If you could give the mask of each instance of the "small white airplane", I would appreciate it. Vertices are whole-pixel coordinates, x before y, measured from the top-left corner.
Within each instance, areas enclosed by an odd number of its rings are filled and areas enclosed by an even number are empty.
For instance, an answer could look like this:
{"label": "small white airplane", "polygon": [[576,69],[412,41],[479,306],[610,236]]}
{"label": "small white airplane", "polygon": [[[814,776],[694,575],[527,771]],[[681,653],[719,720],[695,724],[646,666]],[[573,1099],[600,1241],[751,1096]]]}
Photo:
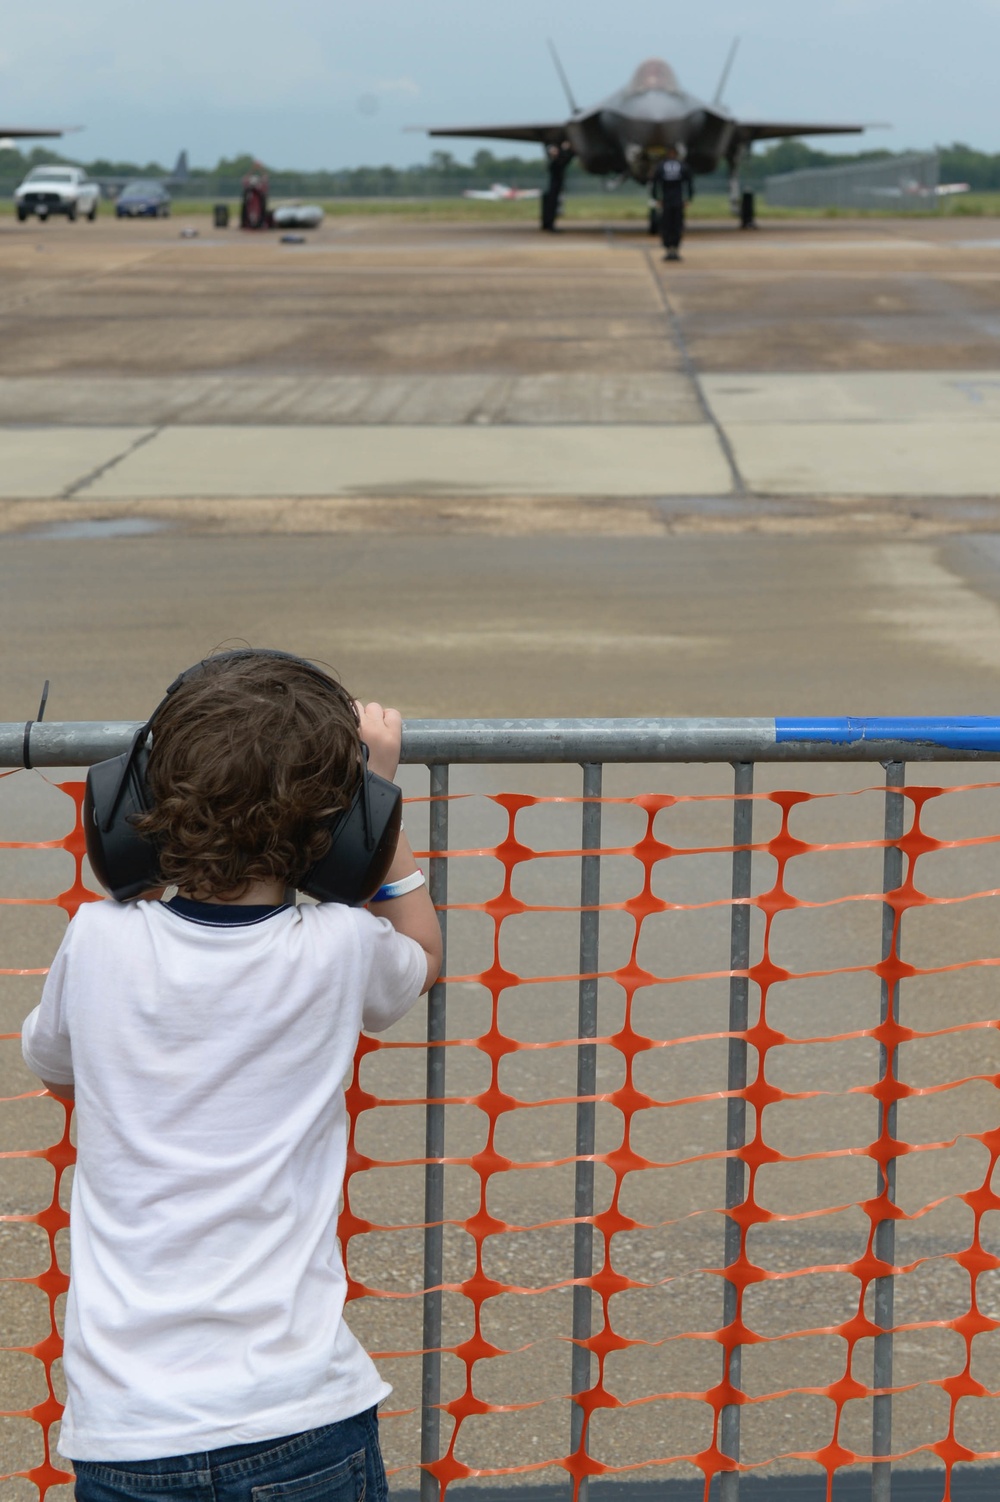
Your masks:
{"label": "small white airplane", "polygon": [[499,183],[493,183],[489,189],[479,190],[468,189],[463,191],[463,197],[474,200],[489,201],[511,201],[525,199],[540,199],[542,189],[536,188],[520,188]]}
{"label": "small white airplane", "polygon": [[923,185],[915,179],[906,178],[901,180],[898,186],[883,188],[870,188],[864,191],[873,196],[886,197],[898,199],[915,197],[922,198],[935,198],[967,193],[971,191],[971,185],[967,183],[949,183],[932,186]]}

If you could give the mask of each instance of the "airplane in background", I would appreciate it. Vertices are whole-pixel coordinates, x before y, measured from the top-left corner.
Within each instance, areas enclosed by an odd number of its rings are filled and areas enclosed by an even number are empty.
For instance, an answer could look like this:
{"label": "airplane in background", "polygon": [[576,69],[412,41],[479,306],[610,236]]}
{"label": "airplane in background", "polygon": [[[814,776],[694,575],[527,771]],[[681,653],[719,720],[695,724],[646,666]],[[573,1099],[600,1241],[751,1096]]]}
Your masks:
{"label": "airplane in background", "polygon": [[125,186],[140,178],[145,182],[155,182],[166,188],[184,187],[189,182],[190,174],[187,150],[181,150],[171,173],[158,176],[142,172],[138,172],[127,175],[96,176],[93,180],[97,181],[106,197],[114,199]]}
{"label": "airplane in background", "polygon": [[499,183],[493,183],[489,189],[481,190],[469,189],[463,190],[463,197],[468,199],[486,201],[513,201],[525,199],[537,199],[541,197],[542,190],[538,188],[520,188]]}
{"label": "airplane in background", "polygon": [[[649,184],[668,146],[678,147],[694,174],[712,174],[723,160],[729,167],[730,195],[735,212],[741,209],[740,164],[755,141],[801,136],[861,133],[866,125],[736,119],[721,102],[739,41],[732,46],[714,99],[708,104],[683,89],[669,63],[655,58],[642,62],[627,85],[589,109],[578,107],[554,45],[548,43],[571,110],[568,118],[512,124],[436,127],[426,130],[431,137],[465,137],[539,142],[546,150],[549,168],[548,187],[542,195],[542,229],[554,230],[566,170],[575,157],[586,172]],[[747,205],[743,203],[743,223],[747,222]]]}
{"label": "airplane in background", "polygon": [[958,182],[935,185],[926,185],[913,178],[903,178],[896,187],[872,188],[860,190],[870,196],[897,199],[917,198],[924,199],[935,199],[968,193],[971,189],[971,184]]}

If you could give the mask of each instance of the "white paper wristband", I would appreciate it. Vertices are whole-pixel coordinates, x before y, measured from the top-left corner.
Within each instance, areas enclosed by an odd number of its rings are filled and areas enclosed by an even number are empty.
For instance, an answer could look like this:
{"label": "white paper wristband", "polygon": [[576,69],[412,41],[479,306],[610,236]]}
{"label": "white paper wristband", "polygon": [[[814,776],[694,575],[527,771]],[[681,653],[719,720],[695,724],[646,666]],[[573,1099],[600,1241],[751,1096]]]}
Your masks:
{"label": "white paper wristband", "polygon": [[400,897],[425,885],[425,878],[422,871],[418,870],[396,881],[381,886],[371,899],[373,903],[389,900]]}

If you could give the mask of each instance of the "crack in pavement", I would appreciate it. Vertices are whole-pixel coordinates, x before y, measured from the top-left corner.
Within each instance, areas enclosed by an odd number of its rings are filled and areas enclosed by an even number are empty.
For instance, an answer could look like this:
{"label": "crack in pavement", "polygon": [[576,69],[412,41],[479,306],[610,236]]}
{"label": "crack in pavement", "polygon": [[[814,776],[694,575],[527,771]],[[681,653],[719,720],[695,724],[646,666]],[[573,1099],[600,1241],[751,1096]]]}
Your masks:
{"label": "crack in pavement", "polygon": [[731,473],[734,493],[740,497],[748,497],[749,489],[739,467],[733,447],[726,432],[708,400],[702,385],[698,371],[685,339],[679,318],[660,277],[656,271],[651,252],[647,248],[643,253],[661,308],[668,323],[672,337],[681,359],[681,368],[693,387],[701,410],[707,423],[713,428]]}
{"label": "crack in pavement", "polygon": [[164,429],[164,425],[159,425],[141,434],[135,441],[122,451],[73,482],[62,491],[59,498],[63,500],[74,499],[95,482],[162,433]]}

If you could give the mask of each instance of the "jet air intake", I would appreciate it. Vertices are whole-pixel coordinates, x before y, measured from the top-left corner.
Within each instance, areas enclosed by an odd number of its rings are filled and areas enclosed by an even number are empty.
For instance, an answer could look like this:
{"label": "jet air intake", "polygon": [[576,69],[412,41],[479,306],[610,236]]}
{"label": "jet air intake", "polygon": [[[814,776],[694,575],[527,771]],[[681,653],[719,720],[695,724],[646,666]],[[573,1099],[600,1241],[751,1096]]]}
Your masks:
{"label": "jet air intake", "polygon": [[570,122],[567,127],[567,136],[582,165],[588,172],[600,174],[613,174],[625,171],[625,159],[618,140],[604,129],[601,115],[596,114]]}

